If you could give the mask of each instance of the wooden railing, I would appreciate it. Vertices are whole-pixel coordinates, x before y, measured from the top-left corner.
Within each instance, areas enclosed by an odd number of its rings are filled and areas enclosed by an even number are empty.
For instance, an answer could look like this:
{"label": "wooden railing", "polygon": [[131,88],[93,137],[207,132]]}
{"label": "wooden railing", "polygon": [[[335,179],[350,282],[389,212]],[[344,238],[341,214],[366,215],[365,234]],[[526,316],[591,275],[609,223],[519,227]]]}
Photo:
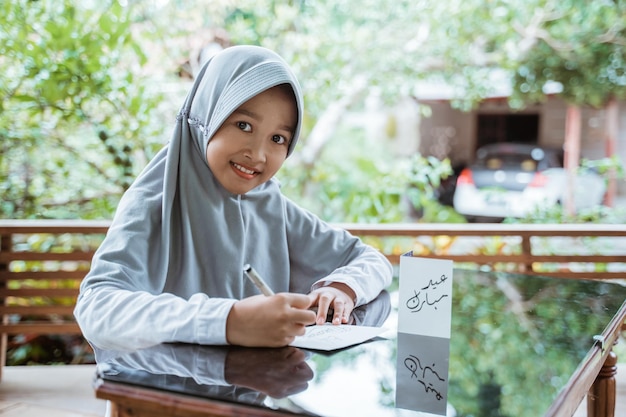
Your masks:
{"label": "wooden railing", "polygon": [[478,267],[564,278],[595,279],[626,279],[626,224],[420,224],[337,224],[352,233],[365,239],[372,237],[387,239],[392,238],[409,238],[398,244],[399,249],[384,252],[392,263],[397,264],[400,256],[406,250],[413,250],[415,256],[450,259],[458,266]]}
{"label": "wooden railing", "polygon": [[38,221],[0,220],[0,316],[3,320],[0,324],[0,379],[5,364],[9,335],[22,335],[26,337],[41,335],[81,335],[81,331],[74,319],[73,312],[80,283],[88,271],[95,250],[103,238],[110,222],[73,221]]}
{"label": "wooden railing", "polygon": [[[626,275],[626,225],[583,224],[379,224],[336,224],[382,249],[392,263],[398,264],[400,255],[412,250],[414,255],[450,259],[462,267],[486,268],[570,278],[599,279],[624,279]],[[81,281],[88,271],[93,254],[108,230],[109,221],[59,220],[0,220],[0,335],[0,375],[5,362],[8,335],[21,334],[81,334],[72,314]]]}

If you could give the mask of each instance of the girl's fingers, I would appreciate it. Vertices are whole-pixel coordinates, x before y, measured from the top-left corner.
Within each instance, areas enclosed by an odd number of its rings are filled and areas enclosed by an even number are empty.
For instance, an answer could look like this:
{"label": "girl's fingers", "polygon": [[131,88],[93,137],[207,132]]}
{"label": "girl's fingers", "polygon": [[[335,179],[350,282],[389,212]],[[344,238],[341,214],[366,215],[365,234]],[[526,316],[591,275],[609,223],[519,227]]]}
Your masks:
{"label": "girl's fingers", "polygon": [[322,325],[326,322],[330,305],[330,300],[324,297],[325,298],[321,298],[318,307],[316,322],[318,325]]}
{"label": "girl's fingers", "polygon": [[345,302],[342,300],[338,298],[337,297],[334,301],[334,315],[332,321],[333,324],[338,325],[342,323],[346,319],[345,314],[346,309]]}

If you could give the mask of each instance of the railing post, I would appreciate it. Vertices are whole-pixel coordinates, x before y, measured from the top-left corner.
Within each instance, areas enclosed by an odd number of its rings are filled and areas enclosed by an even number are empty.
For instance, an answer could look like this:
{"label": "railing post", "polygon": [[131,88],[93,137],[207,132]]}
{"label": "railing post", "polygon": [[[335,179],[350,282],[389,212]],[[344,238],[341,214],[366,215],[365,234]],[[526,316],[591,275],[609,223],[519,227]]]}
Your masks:
{"label": "railing post", "polygon": [[617,356],[613,350],[611,350],[587,396],[587,417],[597,417],[601,416],[608,417],[615,417],[616,390],[616,381],[615,377],[617,373]]}
{"label": "railing post", "polygon": [[[532,259],[532,255],[531,238],[529,235],[524,234],[521,236],[522,240],[521,243],[522,253],[526,259]],[[521,263],[522,272],[533,272],[532,260],[528,262]]]}
{"label": "railing post", "polygon": [[[2,372],[7,360],[8,336],[6,333],[0,333],[0,381],[2,378]],[[12,233],[8,233],[0,235],[0,254],[12,251]],[[0,273],[9,272],[9,263],[0,260]],[[0,279],[0,289],[3,289],[7,287],[7,279]],[[6,324],[8,321],[8,316],[3,314],[1,318],[2,324]],[[0,298],[0,302],[3,306],[6,301],[3,297]]]}

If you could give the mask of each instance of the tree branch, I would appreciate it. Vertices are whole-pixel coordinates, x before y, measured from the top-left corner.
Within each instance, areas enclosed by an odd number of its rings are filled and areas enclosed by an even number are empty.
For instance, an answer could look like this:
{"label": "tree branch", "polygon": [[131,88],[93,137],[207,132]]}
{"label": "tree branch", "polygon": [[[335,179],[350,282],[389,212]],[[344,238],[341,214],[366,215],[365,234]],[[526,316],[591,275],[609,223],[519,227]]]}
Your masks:
{"label": "tree branch", "polygon": [[307,139],[306,143],[299,153],[299,160],[308,170],[312,167],[322,151],[325,144],[329,141],[340,122],[342,117],[346,110],[366,88],[365,77],[355,80],[351,93],[330,104],[318,119]]}

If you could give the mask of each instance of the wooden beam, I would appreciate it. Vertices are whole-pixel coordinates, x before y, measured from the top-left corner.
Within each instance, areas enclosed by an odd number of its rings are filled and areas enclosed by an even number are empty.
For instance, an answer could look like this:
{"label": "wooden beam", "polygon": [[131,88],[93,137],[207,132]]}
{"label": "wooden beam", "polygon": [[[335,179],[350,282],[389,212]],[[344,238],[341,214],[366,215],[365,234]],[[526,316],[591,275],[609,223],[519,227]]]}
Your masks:
{"label": "wooden beam", "polygon": [[575,215],[574,192],[576,174],[579,164],[581,136],[581,110],[579,106],[573,105],[568,105],[566,115],[565,137],[564,148],[564,163],[567,174],[567,180],[566,201],[563,202],[563,207],[567,214],[571,215]]}

